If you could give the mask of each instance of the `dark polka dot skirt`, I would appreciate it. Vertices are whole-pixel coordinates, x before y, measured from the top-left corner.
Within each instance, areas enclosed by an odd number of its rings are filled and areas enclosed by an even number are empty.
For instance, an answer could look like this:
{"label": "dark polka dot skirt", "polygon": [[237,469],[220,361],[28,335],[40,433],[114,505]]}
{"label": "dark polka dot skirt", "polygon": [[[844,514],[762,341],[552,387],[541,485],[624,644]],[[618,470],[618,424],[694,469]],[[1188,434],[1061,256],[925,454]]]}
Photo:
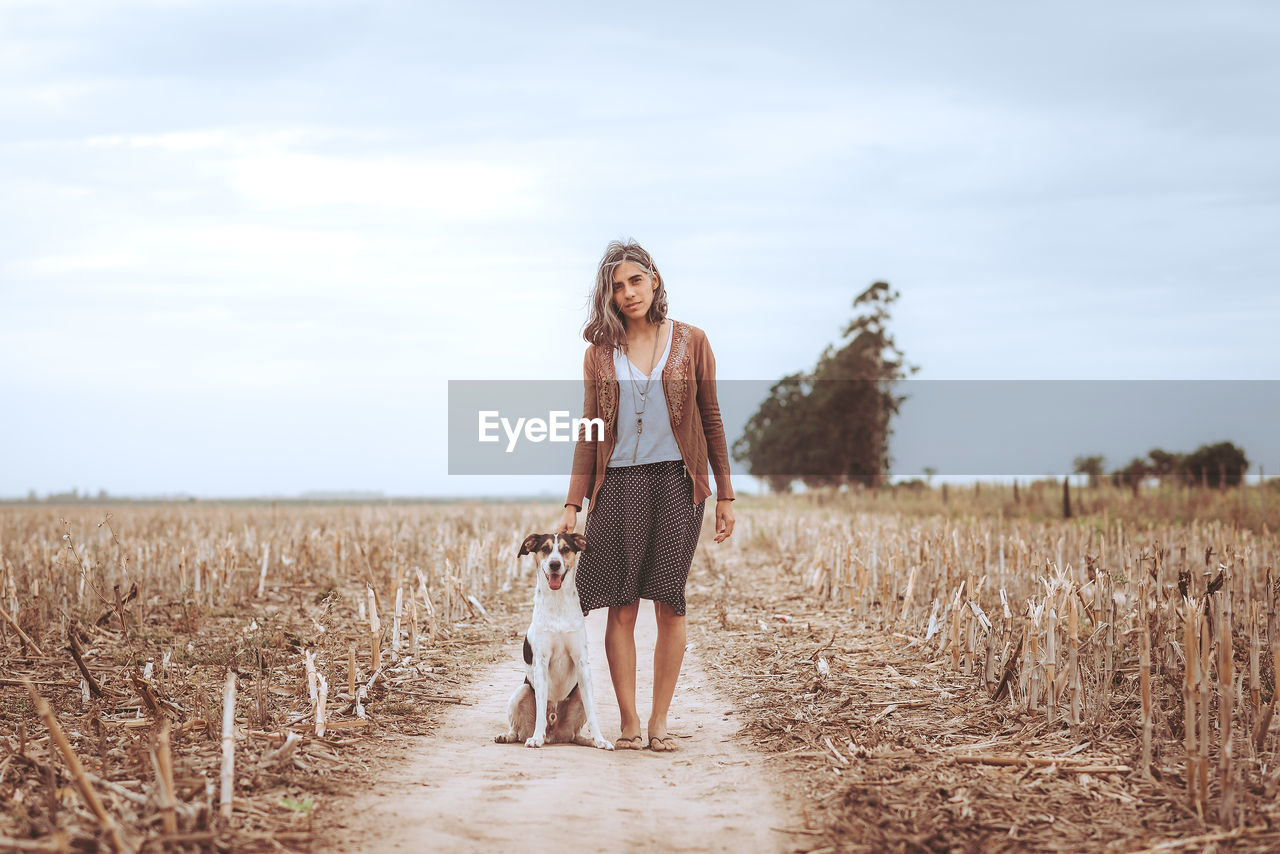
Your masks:
{"label": "dark polka dot skirt", "polygon": [[640,598],[668,604],[678,616],[686,614],[685,586],[702,525],[705,502],[692,503],[692,483],[680,460],[629,466],[610,466],[597,496],[598,507],[589,509],[585,532],[588,546],[577,562],[576,583],[584,613],[597,608],[627,605]]}

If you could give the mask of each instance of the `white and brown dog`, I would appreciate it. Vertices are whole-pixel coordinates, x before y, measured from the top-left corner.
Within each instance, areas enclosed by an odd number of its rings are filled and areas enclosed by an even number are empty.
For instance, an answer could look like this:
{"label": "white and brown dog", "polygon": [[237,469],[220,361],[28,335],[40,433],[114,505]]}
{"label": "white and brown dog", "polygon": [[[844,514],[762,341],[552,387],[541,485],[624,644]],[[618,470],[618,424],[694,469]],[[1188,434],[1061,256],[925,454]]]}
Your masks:
{"label": "white and brown dog", "polygon": [[[524,639],[523,656],[526,667],[526,681],[513,693],[508,706],[509,732],[494,739],[500,743],[523,742],[529,747],[568,742],[610,750],[614,746],[602,736],[594,707],[588,651],[586,625],[575,583],[570,579],[577,553],[586,550],[586,537],[584,535],[530,534],[523,542],[517,555],[534,554],[538,564],[532,621]],[[588,725],[590,738],[578,735],[584,723]]]}

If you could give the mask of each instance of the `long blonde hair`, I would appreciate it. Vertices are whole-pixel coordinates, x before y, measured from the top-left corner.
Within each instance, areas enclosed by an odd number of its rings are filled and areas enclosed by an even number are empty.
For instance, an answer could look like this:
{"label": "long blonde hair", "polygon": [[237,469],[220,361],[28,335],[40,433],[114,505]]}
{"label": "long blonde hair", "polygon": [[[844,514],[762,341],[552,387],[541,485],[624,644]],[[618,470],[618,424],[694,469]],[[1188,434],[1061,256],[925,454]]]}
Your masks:
{"label": "long blonde hair", "polygon": [[659,323],[666,318],[668,305],[664,281],[649,253],[637,243],[630,241],[624,242],[615,240],[609,243],[599,263],[590,303],[590,312],[583,331],[584,339],[589,343],[610,348],[622,346],[626,339],[626,328],[620,311],[612,302],[613,276],[616,269],[622,262],[631,261],[641,267],[657,284],[652,303],[646,315],[646,320],[651,323]]}

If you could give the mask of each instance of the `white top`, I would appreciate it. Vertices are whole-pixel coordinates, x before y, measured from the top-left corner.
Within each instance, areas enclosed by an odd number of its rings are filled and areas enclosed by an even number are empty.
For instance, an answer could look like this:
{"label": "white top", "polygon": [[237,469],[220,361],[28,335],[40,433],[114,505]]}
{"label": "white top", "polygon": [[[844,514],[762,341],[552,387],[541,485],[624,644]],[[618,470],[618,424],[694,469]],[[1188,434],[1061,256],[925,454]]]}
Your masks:
{"label": "white top", "polygon": [[[616,442],[608,466],[627,466],[683,459],[673,434],[661,376],[669,355],[674,329],[668,332],[665,349],[649,375],[648,391],[642,399],[647,378],[629,360],[622,348],[614,349],[614,366],[619,385],[619,398],[616,425]],[[642,428],[637,433],[637,417],[642,420]]]}

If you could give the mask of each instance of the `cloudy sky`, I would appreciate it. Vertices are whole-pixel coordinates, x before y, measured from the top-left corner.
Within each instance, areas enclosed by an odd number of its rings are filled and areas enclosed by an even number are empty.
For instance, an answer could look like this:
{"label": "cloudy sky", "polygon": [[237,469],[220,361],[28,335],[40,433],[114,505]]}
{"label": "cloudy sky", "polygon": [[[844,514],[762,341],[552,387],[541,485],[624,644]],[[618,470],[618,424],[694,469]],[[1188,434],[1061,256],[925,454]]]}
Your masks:
{"label": "cloudy sky", "polygon": [[376,489],[393,494],[561,491],[564,479],[447,476],[446,387],[449,379],[573,379],[580,376],[584,303],[600,252],[611,238],[633,236],[652,251],[669,285],[672,314],[707,330],[723,378],[763,380],[808,367],[849,317],[851,297],[878,278],[901,290],[891,329],[923,379],[1279,379],[1280,111],[1280,7],[1272,3],[818,3],[476,4],[292,2],[0,2],[0,497],[74,488],[132,494],[260,495],[331,489]]}

